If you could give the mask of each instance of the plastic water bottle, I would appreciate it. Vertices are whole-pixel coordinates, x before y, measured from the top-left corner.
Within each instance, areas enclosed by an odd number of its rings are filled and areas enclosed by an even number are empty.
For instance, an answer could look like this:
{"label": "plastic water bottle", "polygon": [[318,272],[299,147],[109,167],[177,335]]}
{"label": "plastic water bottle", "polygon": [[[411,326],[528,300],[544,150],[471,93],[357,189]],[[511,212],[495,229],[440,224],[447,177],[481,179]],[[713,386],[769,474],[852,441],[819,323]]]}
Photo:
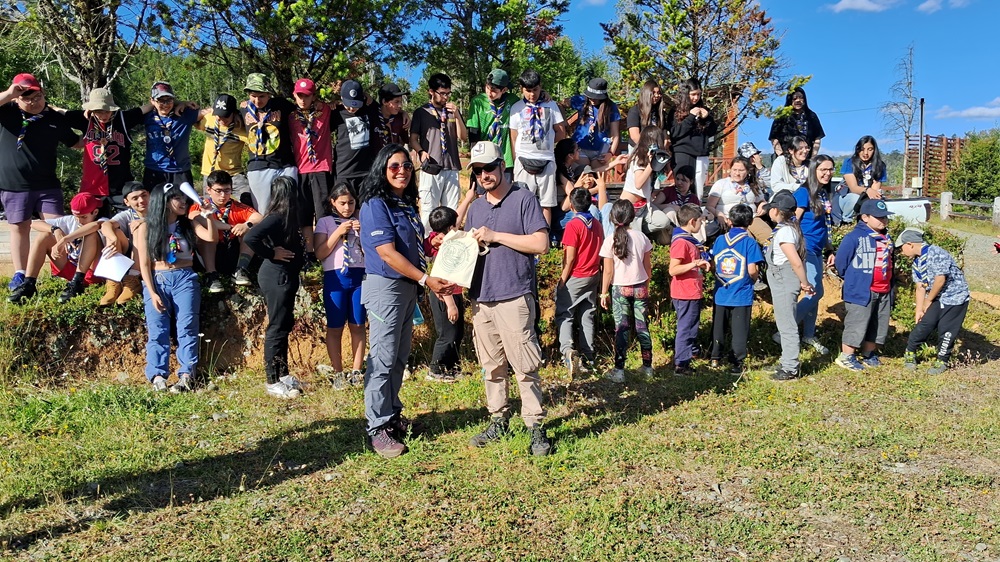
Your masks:
{"label": "plastic water bottle", "polygon": [[419,305],[415,305],[413,316],[413,320],[412,321],[414,326],[422,325],[425,321],[424,317],[420,309]]}

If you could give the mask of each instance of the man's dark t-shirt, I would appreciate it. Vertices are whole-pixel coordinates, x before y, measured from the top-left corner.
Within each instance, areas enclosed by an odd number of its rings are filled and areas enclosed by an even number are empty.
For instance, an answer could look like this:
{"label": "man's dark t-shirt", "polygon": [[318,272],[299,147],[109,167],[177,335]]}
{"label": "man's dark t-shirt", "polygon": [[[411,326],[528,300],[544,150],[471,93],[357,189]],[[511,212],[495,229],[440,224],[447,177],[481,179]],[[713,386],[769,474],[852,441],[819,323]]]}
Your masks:
{"label": "man's dark t-shirt", "polygon": [[[295,165],[288,118],[295,110],[295,104],[284,98],[272,97],[266,106],[258,108],[256,116],[252,115],[249,106],[240,110],[247,128],[247,147],[250,153],[250,159],[247,165],[247,171],[255,171],[267,169],[280,169]],[[257,119],[264,121],[263,126]],[[258,131],[261,135],[258,143]]]}
{"label": "man's dark t-shirt", "polygon": [[17,139],[22,129],[23,119],[20,108],[13,102],[0,107],[0,190],[15,192],[38,191],[61,188],[56,172],[57,166],[56,156],[58,143],[73,147],[79,140],[79,136],[71,128],[64,115],[47,108],[43,112],[43,117],[29,124],[21,148],[17,149]]}
{"label": "man's dark t-shirt", "polygon": [[370,169],[374,160],[375,152],[375,138],[378,134],[373,125],[377,126],[379,119],[378,115],[380,111],[379,104],[374,103],[361,107],[356,113],[351,113],[341,106],[331,111],[331,130],[335,130],[336,134],[335,155],[336,178],[354,178],[366,175]]}

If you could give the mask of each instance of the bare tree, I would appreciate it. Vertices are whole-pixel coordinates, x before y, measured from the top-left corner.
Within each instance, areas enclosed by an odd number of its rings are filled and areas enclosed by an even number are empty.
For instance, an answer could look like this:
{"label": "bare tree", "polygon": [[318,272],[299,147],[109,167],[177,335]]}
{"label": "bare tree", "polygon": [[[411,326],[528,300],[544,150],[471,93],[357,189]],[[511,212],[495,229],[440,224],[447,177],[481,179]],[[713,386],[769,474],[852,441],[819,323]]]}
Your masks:
{"label": "bare tree", "polygon": [[903,186],[906,187],[907,181],[906,173],[907,169],[908,139],[912,132],[917,109],[917,99],[915,91],[914,56],[914,48],[912,44],[908,46],[906,54],[900,59],[895,68],[897,79],[889,88],[890,100],[882,104],[880,108],[884,125],[884,132],[891,136],[901,136],[903,141]]}

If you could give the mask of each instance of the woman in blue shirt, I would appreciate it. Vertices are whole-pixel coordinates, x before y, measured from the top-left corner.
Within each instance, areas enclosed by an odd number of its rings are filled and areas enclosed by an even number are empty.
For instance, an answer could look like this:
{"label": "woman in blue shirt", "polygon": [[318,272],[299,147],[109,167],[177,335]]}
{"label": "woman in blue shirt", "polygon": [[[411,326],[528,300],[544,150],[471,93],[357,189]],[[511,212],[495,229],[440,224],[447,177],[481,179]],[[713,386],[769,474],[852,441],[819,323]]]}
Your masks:
{"label": "woman in blue shirt", "polygon": [[575,96],[571,102],[577,113],[571,120],[575,122],[573,137],[580,149],[579,164],[595,167],[608,162],[617,153],[620,140],[620,109],[608,96],[608,82],[602,78],[594,78],[588,84],[583,96]]}
{"label": "woman in blue shirt", "polygon": [[832,267],[834,257],[830,240],[831,216],[831,205],[828,195],[834,170],[834,161],[830,156],[820,154],[811,159],[806,183],[793,192],[797,204],[796,215],[799,221],[806,248],[805,266],[807,279],[815,288],[815,292],[806,295],[797,303],[795,317],[801,328],[802,343],[807,344],[823,355],[828,354],[828,349],[820,343],[815,334],[819,303],[823,295],[824,252],[830,252],[825,266]]}

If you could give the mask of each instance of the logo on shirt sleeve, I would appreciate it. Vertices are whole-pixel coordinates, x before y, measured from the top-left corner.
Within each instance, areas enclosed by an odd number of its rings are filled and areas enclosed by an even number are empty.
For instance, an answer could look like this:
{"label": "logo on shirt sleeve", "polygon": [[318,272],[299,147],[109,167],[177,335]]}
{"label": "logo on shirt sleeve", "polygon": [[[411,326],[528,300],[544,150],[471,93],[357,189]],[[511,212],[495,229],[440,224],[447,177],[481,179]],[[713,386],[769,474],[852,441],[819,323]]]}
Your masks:
{"label": "logo on shirt sleeve", "polygon": [[370,236],[380,236],[384,234],[384,231],[382,230],[375,230],[370,233]]}

